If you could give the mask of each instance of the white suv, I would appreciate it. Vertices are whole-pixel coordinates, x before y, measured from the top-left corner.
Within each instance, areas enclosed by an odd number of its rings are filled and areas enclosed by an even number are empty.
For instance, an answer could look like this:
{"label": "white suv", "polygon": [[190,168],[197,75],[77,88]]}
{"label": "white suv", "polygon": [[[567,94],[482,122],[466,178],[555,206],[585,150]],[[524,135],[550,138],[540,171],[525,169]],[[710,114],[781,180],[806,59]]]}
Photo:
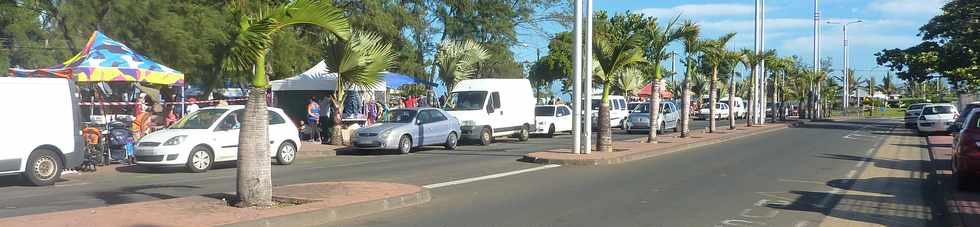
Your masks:
{"label": "white suv", "polygon": [[[136,164],[150,167],[183,166],[193,172],[204,172],[211,168],[215,162],[232,161],[238,161],[239,131],[243,118],[244,106],[231,106],[203,108],[182,118],[170,128],[152,133],[140,139],[136,147]],[[297,127],[288,121],[284,112],[277,108],[268,108],[268,134],[270,142],[271,158],[275,159],[278,164],[287,165],[292,163],[300,146]]]}

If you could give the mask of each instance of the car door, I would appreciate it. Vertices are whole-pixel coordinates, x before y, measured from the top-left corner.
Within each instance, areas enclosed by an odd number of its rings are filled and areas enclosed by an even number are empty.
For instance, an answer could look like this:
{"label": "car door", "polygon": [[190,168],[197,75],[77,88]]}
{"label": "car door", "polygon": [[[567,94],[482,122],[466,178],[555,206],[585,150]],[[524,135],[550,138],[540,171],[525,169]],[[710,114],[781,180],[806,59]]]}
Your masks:
{"label": "car door", "polygon": [[427,129],[432,131],[428,133],[432,136],[428,140],[430,145],[433,144],[442,144],[447,141],[450,130],[449,122],[447,117],[438,110],[423,110],[429,112],[429,121],[426,125]]}
{"label": "car door", "polygon": [[296,134],[295,129],[291,129],[290,125],[286,124],[285,119],[278,113],[274,111],[268,110],[268,135],[270,142],[270,153],[274,156],[278,151],[280,144],[288,138],[290,134]]}
{"label": "car door", "polygon": [[501,128],[508,128],[516,125],[512,124],[517,120],[507,118],[504,112],[504,109],[501,108],[502,105],[499,92],[491,92],[488,98],[487,107],[486,109],[489,117],[489,124],[493,129],[495,134],[498,133]]}
{"label": "car door", "polygon": [[572,121],[571,110],[566,106],[559,106],[556,115],[556,119],[555,123],[556,127],[556,131],[572,131]]}
{"label": "car door", "polygon": [[214,156],[215,161],[224,161],[237,159],[237,152],[239,145],[239,133],[241,125],[241,120],[243,120],[243,109],[239,109],[231,112],[219,121],[216,123],[218,124],[214,131],[212,139],[218,147],[214,152]]}
{"label": "car door", "polygon": [[667,128],[673,128],[677,127],[678,122],[678,118],[679,116],[677,112],[678,112],[676,105],[673,104],[675,103],[668,102],[667,104],[667,108],[663,109],[667,111],[665,114],[665,123]]}

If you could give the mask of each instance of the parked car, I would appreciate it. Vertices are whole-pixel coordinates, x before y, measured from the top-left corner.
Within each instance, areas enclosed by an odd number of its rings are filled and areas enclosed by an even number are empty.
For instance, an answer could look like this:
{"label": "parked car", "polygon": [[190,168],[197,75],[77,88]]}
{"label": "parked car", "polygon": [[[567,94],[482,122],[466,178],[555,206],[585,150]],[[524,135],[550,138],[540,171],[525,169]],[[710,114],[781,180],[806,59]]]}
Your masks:
{"label": "parked car", "polygon": [[[626,118],[630,112],[627,108],[627,103],[625,97],[617,95],[608,95],[609,105],[609,109],[610,127],[615,128],[622,128],[624,122]],[[598,126],[598,117],[602,96],[592,96],[592,110],[591,115],[593,124],[592,125],[595,130]]]}
{"label": "parked car", "polygon": [[79,111],[77,87],[72,80],[60,78],[26,78],[0,77],[0,105],[5,108],[0,113],[0,124],[4,129],[0,131],[0,138],[4,138],[3,143],[3,151],[0,151],[0,175],[22,175],[30,184],[38,186],[51,185],[59,180],[63,169],[74,168],[80,166],[84,157],[84,149]]}
{"label": "parked car", "polygon": [[958,188],[963,189],[968,189],[971,182],[972,184],[980,173],[980,110],[974,109],[964,115],[964,122],[952,125],[955,136],[952,144],[953,148],[952,163],[953,176],[957,179]]}
{"label": "parked car", "polygon": [[534,116],[535,100],[530,82],[526,79],[472,79],[460,81],[453,89],[446,103],[445,110],[460,121],[461,129],[461,138],[478,140],[481,145],[487,145],[493,142],[493,137],[510,136],[516,136],[521,142],[529,139],[529,132],[535,130]]}
{"label": "parked car", "polygon": [[734,102],[734,106],[733,103],[728,101],[728,98],[729,97],[725,96],[719,100],[720,103],[724,103],[728,105],[729,107],[734,109],[734,114],[736,118],[737,119],[741,119],[746,117],[747,115],[746,103],[743,99],[739,97],[735,97],[733,98]]}
{"label": "parked car", "polygon": [[550,137],[558,133],[571,131],[573,125],[572,120],[571,109],[564,105],[540,105],[535,108],[535,112],[536,130],[531,133],[536,134],[544,134]]}
{"label": "parked car", "polygon": [[978,109],[979,106],[980,108],[980,102],[973,102],[966,104],[963,108],[959,109],[959,113],[964,113],[957,117],[953,124],[956,125],[962,125],[963,122],[966,114],[968,114],[974,109]]}
{"label": "parked car", "polygon": [[[725,103],[720,103],[716,103],[714,119],[719,119],[728,118],[729,112],[728,110],[729,106]],[[707,104],[706,106],[699,110],[695,116],[696,119],[701,119],[705,120],[709,119],[710,111]]]}
{"label": "parked car", "polygon": [[635,107],[643,103],[650,103],[648,102],[629,102],[627,105],[627,110],[631,113],[637,108]]}
{"label": "parked car", "polygon": [[919,118],[919,114],[922,110],[922,107],[931,103],[917,103],[910,105],[907,109],[906,108],[904,120],[905,118],[905,124],[907,128],[914,128],[916,125],[916,119]]}
{"label": "parked car", "polygon": [[352,134],[352,144],[359,149],[377,149],[396,150],[403,154],[411,152],[413,148],[431,145],[443,145],[446,149],[455,150],[461,133],[459,120],[443,110],[434,108],[408,108],[406,109],[395,109],[385,113],[377,124],[364,128],[359,129]]}
{"label": "parked car", "polygon": [[921,112],[918,119],[916,121],[918,133],[943,133],[948,132],[949,128],[953,123],[959,114],[954,105],[944,103],[942,104],[931,104],[925,105],[921,108]]}
{"label": "parked car", "polygon": [[[629,134],[633,133],[639,130],[650,130],[650,112],[649,103],[645,103],[637,106],[631,114],[627,117],[627,121],[624,125],[624,130]],[[660,102],[660,112],[658,118],[658,123],[654,125],[659,125],[657,131],[662,132],[666,131],[668,129],[672,129],[677,133],[679,118],[679,112],[676,106],[673,102]]]}
{"label": "parked car", "polygon": [[[205,172],[218,162],[238,161],[239,134],[245,106],[238,105],[202,108],[182,118],[169,128],[152,133],[140,139],[137,144],[135,153],[137,165],[149,167],[154,169],[172,166],[183,166],[193,172]],[[268,136],[272,151],[269,157],[275,160],[277,164],[288,165],[293,162],[300,145],[296,126],[287,120],[287,116],[281,109],[269,107],[267,111],[268,117]]]}

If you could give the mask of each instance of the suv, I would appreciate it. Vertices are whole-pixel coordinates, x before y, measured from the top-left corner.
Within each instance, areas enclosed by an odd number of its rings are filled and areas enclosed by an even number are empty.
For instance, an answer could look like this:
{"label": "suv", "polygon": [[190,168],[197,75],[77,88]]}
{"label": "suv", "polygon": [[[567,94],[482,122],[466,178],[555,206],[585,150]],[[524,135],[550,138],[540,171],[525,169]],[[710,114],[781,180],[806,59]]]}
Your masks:
{"label": "suv", "polygon": [[918,118],[923,106],[930,104],[931,103],[917,103],[909,106],[905,112],[905,117],[904,115],[906,129],[907,128],[914,128],[916,125],[916,119]]}

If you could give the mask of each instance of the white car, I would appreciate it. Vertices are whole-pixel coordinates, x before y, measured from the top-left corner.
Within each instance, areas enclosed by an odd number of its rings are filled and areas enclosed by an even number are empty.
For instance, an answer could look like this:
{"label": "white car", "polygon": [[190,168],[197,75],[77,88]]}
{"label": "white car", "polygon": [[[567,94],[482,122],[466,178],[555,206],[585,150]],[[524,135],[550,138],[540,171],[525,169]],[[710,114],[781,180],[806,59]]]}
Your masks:
{"label": "white car", "polygon": [[918,118],[916,121],[917,129],[919,133],[926,133],[947,132],[950,127],[958,116],[959,114],[955,106],[951,104],[930,104],[923,106]]}
{"label": "white car", "polygon": [[[614,95],[608,95],[609,105],[609,110],[610,128],[622,128],[626,119],[631,112],[627,109],[628,105],[624,96]],[[598,121],[598,117],[602,96],[592,96],[592,109],[591,113],[593,129],[597,129],[599,124]]]}
{"label": "white car", "polygon": [[571,112],[570,108],[564,105],[540,105],[535,107],[535,120],[537,125],[536,130],[531,133],[534,134],[544,134],[550,137],[558,133],[571,131],[573,126]]}
{"label": "white car", "polygon": [[[202,108],[182,118],[172,126],[166,129],[149,134],[138,141],[135,154],[137,165],[154,168],[172,166],[184,166],[192,172],[204,172],[210,169],[215,162],[238,161],[239,131],[243,119],[244,105],[230,106]],[[297,127],[287,120],[287,115],[279,108],[268,108],[268,134],[270,142],[271,158],[275,159],[278,164],[287,165],[292,163],[300,146]]]}
{"label": "white car", "polygon": [[[714,119],[719,119],[728,118],[729,112],[728,108],[730,107],[725,103],[717,102],[714,115]],[[710,109],[707,107],[703,107],[705,108],[700,109],[696,115],[694,116],[699,119],[704,119],[706,120],[710,114]]]}
{"label": "white car", "polygon": [[[625,131],[629,134],[642,130],[650,131],[650,103],[644,103],[637,106],[628,117],[623,127]],[[656,131],[660,133],[665,133],[667,129],[673,129],[674,133],[678,131],[679,121],[679,111],[674,103],[669,101],[660,103],[660,112],[658,118],[658,123],[653,126],[657,127]]]}

